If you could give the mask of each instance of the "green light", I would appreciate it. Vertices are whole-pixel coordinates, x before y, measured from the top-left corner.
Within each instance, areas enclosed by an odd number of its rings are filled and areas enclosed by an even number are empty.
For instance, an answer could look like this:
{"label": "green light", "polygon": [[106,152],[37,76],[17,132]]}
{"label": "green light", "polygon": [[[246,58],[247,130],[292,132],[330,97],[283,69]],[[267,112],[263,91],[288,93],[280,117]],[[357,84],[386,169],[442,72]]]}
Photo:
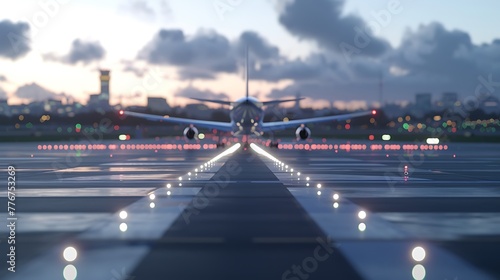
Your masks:
{"label": "green light", "polygon": [[60,134],[62,132],[62,128],[60,127],[58,127],[57,130]]}
{"label": "green light", "polygon": [[446,128],[447,127],[447,123],[445,122],[442,123],[443,128]]}
{"label": "green light", "polygon": [[76,130],[77,129],[81,129],[81,123],[80,125],[79,123],[75,125]]}
{"label": "green light", "polygon": [[407,129],[408,131],[409,125],[408,123],[404,123],[403,126],[403,127],[406,131]]}
{"label": "green light", "polygon": [[33,124],[30,122],[25,125],[27,129],[28,127],[29,129],[33,127]]}

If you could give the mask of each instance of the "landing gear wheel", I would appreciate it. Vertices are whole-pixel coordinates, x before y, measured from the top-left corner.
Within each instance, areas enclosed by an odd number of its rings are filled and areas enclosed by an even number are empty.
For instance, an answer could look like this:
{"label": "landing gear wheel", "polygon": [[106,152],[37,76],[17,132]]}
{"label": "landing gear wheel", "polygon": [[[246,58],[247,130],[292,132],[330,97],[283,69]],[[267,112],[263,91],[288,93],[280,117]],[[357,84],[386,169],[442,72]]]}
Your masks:
{"label": "landing gear wheel", "polygon": [[217,143],[216,146],[217,144],[217,148],[224,148],[225,147],[225,143]]}

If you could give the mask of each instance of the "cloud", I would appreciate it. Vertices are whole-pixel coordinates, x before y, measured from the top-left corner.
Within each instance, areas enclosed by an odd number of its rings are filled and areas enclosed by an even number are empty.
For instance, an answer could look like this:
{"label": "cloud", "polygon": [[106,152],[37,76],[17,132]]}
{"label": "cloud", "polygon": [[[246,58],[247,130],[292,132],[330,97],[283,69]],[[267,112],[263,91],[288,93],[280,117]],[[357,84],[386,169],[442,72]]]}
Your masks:
{"label": "cloud", "polygon": [[238,53],[242,58],[245,53],[246,46],[250,49],[253,56],[258,58],[260,60],[276,60],[280,58],[279,49],[278,47],[272,45],[268,42],[256,32],[246,31],[241,34],[237,43],[236,44],[238,49]]}
{"label": "cloud", "polygon": [[[454,91],[463,96],[472,95],[479,82],[477,77],[493,75],[493,81],[500,81],[500,64],[496,63],[500,58],[500,39],[487,44],[476,45],[472,42],[468,33],[458,30],[448,30],[437,22],[419,26],[416,30],[407,30],[398,48],[386,48],[378,54],[372,52],[370,56],[353,55],[348,62],[341,53],[323,49],[304,58],[291,59],[281,54],[280,49],[256,32],[246,31],[236,38],[231,40],[213,31],[201,31],[192,36],[187,36],[180,30],[162,30],[139,52],[139,57],[150,63],[175,66],[181,79],[215,79],[219,73],[243,73],[244,50],[247,44],[250,48],[250,79],[272,82],[292,80],[292,84],[284,88],[274,90],[266,97],[273,98],[293,96],[299,91],[303,96],[318,99],[326,99],[331,101],[356,100],[378,101],[380,80],[382,76],[384,85],[383,92],[385,100],[413,100],[415,92],[430,92],[438,95],[444,92]],[[196,91],[191,88],[185,92],[180,92],[179,96],[191,94],[198,97],[208,95],[218,98],[212,92]],[[284,10],[291,9],[289,4]],[[340,1],[330,3],[336,3],[338,8]],[[293,2],[298,4],[301,0]]]}
{"label": "cloud", "polygon": [[45,59],[50,60],[57,61],[68,64],[76,64],[80,62],[84,64],[87,64],[93,61],[98,61],[104,58],[105,54],[105,49],[101,46],[99,42],[84,42],[79,39],[75,39],[72,44],[70,51],[67,55],[62,56],[58,56],[53,54],[45,54],[44,57]]}
{"label": "cloud", "polygon": [[[310,0],[294,0],[288,2],[281,10],[279,21],[290,33],[302,39],[311,40],[318,43],[323,48],[339,53],[343,52],[344,48],[338,47],[342,44],[348,44],[355,47],[364,46],[359,54],[365,56],[378,56],[383,54],[390,49],[390,45],[385,40],[371,36],[367,36],[365,31],[367,24],[363,19],[354,15],[342,15],[342,9],[344,5],[344,0],[316,0],[313,5]],[[361,33],[368,37],[368,42],[364,42]],[[363,45],[358,43],[363,41]]]}
{"label": "cloud", "polygon": [[63,94],[58,94],[47,89],[35,83],[30,83],[32,84],[26,84],[22,86],[19,87],[14,94],[14,95],[18,97],[18,98],[27,99],[30,101],[41,101],[49,99],[60,99]]}
{"label": "cloud", "polygon": [[[146,45],[139,53],[139,58],[147,61],[152,64],[171,65],[180,67],[181,69],[181,78],[185,78],[189,79],[196,77],[196,71],[189,71],[196,68],[201,78],[212,77],[217,73],[234,73],[237,69],[237,64],[229,40],[225,37],[213,31],[202,31],[191,37],[186,37],[182,30],[174,29],[162,29],[151,42]],[[182,76],[182,74],[186,74],[186,77]]]}
{"label": "cloud", "polygon": [[170,20],[173,16],[172,10],[170,5],[167,0],[156,1],[138,0],[133,0],[129,1],[122,1],[126,3],[120,6],[121,11],[128,13],[136,17],[142,21],[146,20],[149,21],[154,21],[158,19],[166,19]]}
{"label": "cloud", "polygon": [[130,72],[134,74],[138,77],[143,77],[144,75],[147,71],[148,70],[144,67],[137,66],[135,62],[133,61],[127,60],[123,60],[120,62],[124,65],[123,70],[125,72]]}
{"label": "cloud", "polygon": [[316,79],[321,76],[326,75],[327,72],[331,71],[334,65],[330,65],[324,56],[317,54],[313,54],[304,60],[298,59],[292,60],[282,59],[278,62],[264,62],[261,64],[254,65],[254,69],[250,70],[250,78],[252,79],[270,81],[278,81],[286,79],[296,80],[301,80]]}
{"label": "cloud", "polygon": [[0,57],[4,57],[9,58],[13,60],[22,57],[30,51],[30,42],[28,37],[29,25],[23,22],[14,23],[8,20],[0,21]]}
{"label": "cloud", "polygon": [[236,40],[232,41],[214,31],[201,31],[191,37],[186,37],[182,30],[168,30],[162,29],[155,38],[140,51],[139,58],[154,64],[177,66],[180,79],[214,79],[219,73],[236,73],[243,68],[246,47],[249,46],[250,56],[251,79],[274,81],[285,79],[307,79],[320,73],[319,64],[323,63],[322,58],[312,56],[306,62],[299,59],[291,61],[280,55],[279,48],[270,43],[256,32],[248,31],[242,33]]}
{"label": "cloud", "polygon": [[478,76],[491,74],[497,78],[500,73],[500,66],[496,63],[500,58],[500,45],[495,41],[490,44],[474,45],[471,41],[469,34],[458,30],[446,30],[441,23],[431,23],[427,25],[422,25],[415,31],[408,31],[400,46],[386,62],[409,73],[397,80],[418,87],[431,85],[444,91],[451,90],[472,93],[478,82]]}
{"label": "cloud", "polygon": [[[463,97],[473,96],[476,88],[480,83],[478,77],[482,76],[486,81],[491,74],[493,82],[500,82],[500,65],[495,62],[500,60],[500,39],[488,44],[476,45],[472,43],[468,33],[458,30],[448,30],[439,23],[431,23],[426,25],[422,25],[416,30],[408,30],[403,39],[399,48],[387,50],[384,54],[374,57],[366,57],[356,56],[349,64],[341,57],[329,56],[325,58],[326,62],[321,64],[305,61],[305,66],[319,65],[316,69],[323,69],[318,76],[313,76],[309,79],[296,79],[293,84],[283,89],[271,91],[269,98],[276,98],[295,95],[296,92],[301,92],[303,96],[307,96],[318,99],[339,100],[363,99],[371,101],[379,101],[379,78],[383,76],[384,88],[384,98],[391,100],[413,100],[415,92],[430,92],[436,94],[435,99],[439,98],[442,92],[456,92]],[[337,64],[336,68],[326,66]],[[496,91],[500,90],[497,86]]]}
{"label": "cloud", "polygon": [[131,3],[130,7],[134,13],[139,14],[140,14],[147,16],[155,16],[155,12],[154,11],[149,5],[147,1],[140,0],[136,0]]}
{"label": "cloud", "polygon": [[177,91],[175,94],[176,97],[195,98],[201,98],[219,100],[229,100],[229,96],[225,93],[216,93],[209,90],[203,90],[190,86],[189,87],[183,88]]}

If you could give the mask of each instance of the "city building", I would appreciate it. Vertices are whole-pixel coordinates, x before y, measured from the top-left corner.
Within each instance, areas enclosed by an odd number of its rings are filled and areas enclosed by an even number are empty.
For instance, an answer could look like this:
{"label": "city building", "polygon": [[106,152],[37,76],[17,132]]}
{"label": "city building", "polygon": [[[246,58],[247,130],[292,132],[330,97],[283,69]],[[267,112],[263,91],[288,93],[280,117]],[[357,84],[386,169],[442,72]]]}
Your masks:
{"label": "city building", "polygon": [[415,96],[415,106],[424,110],[430,110],[432,106],[432,97],[431,93],[417,93]]}
{"label": "city building", "polygon": [[409,108],[411,114],[417,117],[423,117],[424,115],[432,110],[432,97],[431,93],[418,93],[416,94],[415,95],[415,104]]}
{"label": "city building", "polygon": [[493,96],[489,96],[482,100],[482,101],[479,108],[485,112],[487,114],[498,114],[500,111],[500,103],[499,99]]}
{"label": "city building", "polygon": [[196,118],[201,119],[208,119],[211,117],[212,111],[207,105],[203,104],[187,104],[184,109],[184,110],[188,115],[188,117]]}
{"label": "city building", "polygon": [[0,115],[5,115],[10,116],[11,112],[10,113],[10,108],[8,104],[6,99],[0,99]]}
{"label": "city building", "polygon": [[458,100],[458,94],[454,92],[445,92],[444,94],[443,92],[441,99],[440,104],[443,109],[451,109],[455,107]]}
{"label": "city building", "polygon": [[171,109],[165,98],[157,97],[148,97],[147,100],[147,106],[148,110],[154,113],[165,113],[170,111]]}

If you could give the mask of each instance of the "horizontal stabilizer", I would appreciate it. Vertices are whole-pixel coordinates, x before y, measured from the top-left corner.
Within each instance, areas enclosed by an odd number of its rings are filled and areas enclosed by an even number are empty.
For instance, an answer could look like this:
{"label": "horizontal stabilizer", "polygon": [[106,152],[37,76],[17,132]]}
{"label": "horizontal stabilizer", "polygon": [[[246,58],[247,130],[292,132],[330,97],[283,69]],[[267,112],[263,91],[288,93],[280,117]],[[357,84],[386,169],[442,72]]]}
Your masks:
{"label": "horizontal stabilizer", "polygon": [[213,103],[225,105],[231,105],[232,102],[228,101],[217,100],[213,100],[198,98],[190,98],[190,99],[204,102],[208,102]]}
{"label": "horizontal stabilizer", "polygon": [[299,101],[304,99],[306,98],[296,98],[294,99],[275,100],[267,101],[262,102],[264,106],[269,105],[273,105],[286,102]]}

